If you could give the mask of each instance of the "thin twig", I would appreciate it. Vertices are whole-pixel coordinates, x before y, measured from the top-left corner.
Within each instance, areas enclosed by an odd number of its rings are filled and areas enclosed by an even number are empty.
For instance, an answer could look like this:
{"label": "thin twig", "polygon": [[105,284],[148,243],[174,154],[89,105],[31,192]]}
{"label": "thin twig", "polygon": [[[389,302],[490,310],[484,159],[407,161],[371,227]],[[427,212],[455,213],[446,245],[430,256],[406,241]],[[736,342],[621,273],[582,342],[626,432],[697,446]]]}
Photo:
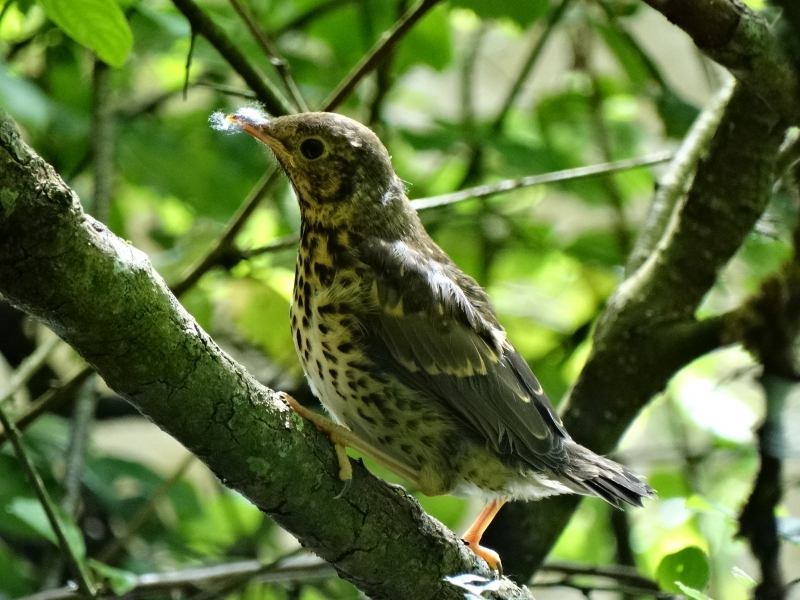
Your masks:
{"label": "thin twig", "polygon": [[551,561],[546,563],[541,567],[540,571],[558,573],[571,576],[582,575],[607,578],[652,591],[660,591],[661,589],[657,582],[642,575],[634,568],[614,565],[606,566],[586,565],[561,561]]}
{"label": "thin twig", "polygon": [[[80,505],[82,476],[88,442],[94,422],[94,417],[97,405],[98,395],[94,384],[97,377],[90,377],[84,384],[77,397],[74,409],[68,447],[66,453],[66,467],[62,482],[65,492],[61,505],[63,511],[75,520]],[[59,553],[46,563],[49,567],[45,579],[44,589],[56,587],[61,581],[66,560],[63,554]]]}
{"label": "thin twig", "polygon": [[[94,371],[88,364],[80,371],[71,377],[60,387],[52,388],[44,393],[27,407],[23,413],[18,415],[14,425],[20,431],[25,429],[47,411],[56,409],[75,394],[80,387]],[[5,429],[0,428],[0,445],[4,444],[8,438]]]}
{"label": "thin twig", "polygon": [[[553,10],[549,17],[544,29],[535,42],[521,69],[515,78],[501,106],[500,110],[489,128],[490,134],[495,135],[501,131],[506,118],[539,59],[546,44],[572,0],[562,0],[561,4]],[[472,142],[470,152],[466,161],[467,165],[463,176],[458,186],[459,189],[479,178],[483,157],[483,145]]]}
{"label": "thin twig", "polygon": [[[326,562],[313,555],[305,554],[300,556],[285,558],[267,565],[254,560],[180,570],[168,573],[155,573],[138,576],[132,589],[124,597],[132,598],[173,591],[207,589],[210,585],[224,583],[246,576],[262,583],[307,582],[328,579],[336,576],[334,569]],[[66,587],[28,596],[20,600],[80,600],[80,595],[75,589]]]}
{"label": "thin twig", "polygon": [[257,98],[254,92],[247,90],[243,90],[235,87],[204,81],[199,81],[195,84],[197,85],[210,88],[227,95],[240,97],[251,100],[256,100]]}
{"label": "thin twig", "polygon": [[292,75],[289,64],[280,53],[276,45],[257,23],[253,15],[245,5],[239,0],[228,0],[245,23],[252,35],[263,51],[270,59],[271,63],[275,68],[298,109],[302,112],[307,112],[308,108]]}
{"label": "thin twig", "polygon": [[0,407],[0,422],[11,442],[18,460],[45,513],[49,523],[57,539],[62,553],[68,560],[78,581],[79,590],[85,595],[95,597],[95,590],[88,572],[82,560],[73,550],[67,540],[63,527],[56,515],[54,504],[47,491],[35,467],[29,459],[20,439],[20,433],[9,420],[1,405]]}
{"label": "thin twig", "polygon": [[[366,123],[369,127],[374,128],[381,123],[382,113],[385,101],[394,82],[393,69],[393,64],[394,52],[391,52],[383,62],[379,64],[376,70],[375,77],[376,83],[373,97],[369,103],[367,112],[368,116]],[[408,3],[406,0],[401,0],[397,5],[396,9],[400,18],[406,12]]]}
{"label": "thin twig", "polygon": [[[673,155],[669,152],[662,152],[642,157],[552,172],[544,174],[508,180],[466,189],[458,192],[412,200],[411,204],[416,210],[421,211],[453,204],[471,199],[480,198],[531,186],[580,179],[604,173],[614,172],[649,166],[669,161]],[[263,246],[247,250],[237,251],[241,260],[248,260],[257,256],[294,248],[298,245],[299,239],[298,234],[291,234],[271,241]]]}
{"label": "thin twig", "polygon": [[248,260],[261,255],[288,249],[296,248],[300,237],[296,234],[290,234],[271,241],[263,246],[247,250],[244,250],[240,253],[243,260]]}
{"label": "thin twig", "polygon": [[99,59],[95,57],[92,81],[92,125],[91,138],[94,185],[91,214],[100,222],[107,224],[109,219],[111,202],[113,193],[114,169],[114,109],[109,66]]}
{"label": "thin twig", "polygon": [[478,198],[531,186],[577,179],[613,172],[649,166],[669,161],[672,157],[671,152],[660,152],[647,156],[552,172],[540,175],[529,176],[478,186],[457,192],[411,201],[416,210],[422,210],[451,204],[474,198]]}
{"label": "thin twig", "polygon": [[[10,378],[6,387],[0,391],[0,407],[4,406],[30,379],[44,364],[48,359],[52,353],[62,342],[58,337],[42,344],[29,356],[21,363]],[[4,441],[0,436],[0,444]]]}
{"label": "thin twig", "polygon": [[182,88],[183,101],[187,99],[188,91],[190,84],[190,77],[192,64],[196,45],[197,33],[193,27],[192,28],[190,34],[190,43],[186,59],[184,81]]}
{"label": "thin twig", "polygon": [[276,116],[293,113],[291,106],[277,87],[254,67],[232,42],[224,31],[215,24],[193,0],[172,0],[176,7],[182,12],[189,22],[193,31],[203,35],[242,78],[256,94],[258,99],[270,113]]}
{"label": "thin twig", "polygon": [[179,297],[197,283],[203,274],[221,262],[232,247],[234,241],[249,217],[255,210],[262,199],[272,191],[280,179],[280,172],[277,166],[272,166],[264,175],[237,212],[231,219],[223,232],[206,254],[197,261],[171,288],[172,292]]}
{"label": "thin twig", "polygon": [[97,555],[97,559],[104,563],[113,563],[120,552],[126,548],[129,543],[155,512],[158,504],[169,492],[182,477],[195,460],[195,456],[189,453],[169,478],[163,481],[147,502],[130,521],[126,526],[123,534],[116,537],[100,550]]}
{"label": "thin twig", "polygon": [[300,29],[304,27],[314,20],[324,15],[337,9],[348,5],[354,2],[354,0],[329,0],[328,2],[324,2],[317,5],[310,9],[306,12],[296,17],[284,24],[272,33],[277,37],[289,31]]}
{"label": "thin twig", "polygon": [[363,77],[375,68],[390,55],[396,45],[425,14],[441,0],[422,0],[397,20],[391,29],[384,33],[375,45],[364,56],[323,103],[320,110],[330,111],[339,106],[350,94]]}
{"label": "thin twig", "polygon": [[624,595],[638,597],[643,595],[655,598],[659,600],[672,600],[676,599],[676,595],[666,592],[649,590],[633,586],[617,585],[612,586],[596,585],[588,585],[575,582],[568,578],[550,582],[535,582],[529,585],[533,588],[546,588],[565,587],[579,591],[588,599],[593,592],[610,592]]}
{"label": "thin twig", "polygon": [[550,13],[544,30],[537,39],[507,94],[500,110],[490,128],[491,133],[495,134],[500,131],[510,110],[516,101],[531,73],[538,61],[547,42],[569,6],[573,0],[564,0]]}

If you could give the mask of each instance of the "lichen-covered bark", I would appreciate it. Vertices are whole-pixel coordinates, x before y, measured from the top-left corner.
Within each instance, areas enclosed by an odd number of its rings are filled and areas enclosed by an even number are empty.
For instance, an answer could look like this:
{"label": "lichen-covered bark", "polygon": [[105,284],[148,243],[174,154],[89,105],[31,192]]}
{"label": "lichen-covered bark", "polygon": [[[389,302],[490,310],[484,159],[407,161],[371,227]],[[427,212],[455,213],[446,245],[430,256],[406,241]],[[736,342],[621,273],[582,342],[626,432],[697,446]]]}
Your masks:
{"label": "lichen-covered bark", "polygon": [[[111,387],[202,459],[228,487],[238,490],[373,599],[463,599],[463,591],[442,580],[444,576],[467,572],[490,576],[484,564],[471,554],[454,534],[425,514],[408,494],[371,476],[356,464],[354,483],[343,499],[334,500],[341,488],[336,461],[330,442],[220,350],[176,300],[143,254],[111,233],[106,227],[83,213],[76,196],[44,162],[21,142],[10,120],[0,114],[0,292],[14,304],[48,325],[93,365]],[[506,583],[494,598],[531,598],[527,591]]]}
{"label": "lichen-covered bark", "polygon": [[788,122],[796,125],[800,125],[800,83],[796,72],[787,60],[765,17],[753,11],[740,0],[643,0],[649,5],[660,12],[671,22],[685,31],[707,56],[729,70],[739,81],[745,84]]}
{"label": "lichen-covered bark", "polygon": [[[696,322],[693,315],[701,301],[716,280],[718,273],[739,248],[765,208],[772,184],[775,160],[785,128],[777,114],[741,83],[733,94],[705,158],[701,160],[686,198],[679,204],[665,233],[652,255],[617,289],[597,325],[593,339],[593,350],[570,395],[562,415],[567,430],[580,443],[600,453],[611,452],[628,426],[645,404],[662,389],[676,371],[700,355],[731,341],[722,318]],[[543,561],[580,501],[573,497],[556,497],[531,505],[512,504],[502,511],[487,533],[485,543],[511,559],[505,559],[506,570],[526,580]]]}

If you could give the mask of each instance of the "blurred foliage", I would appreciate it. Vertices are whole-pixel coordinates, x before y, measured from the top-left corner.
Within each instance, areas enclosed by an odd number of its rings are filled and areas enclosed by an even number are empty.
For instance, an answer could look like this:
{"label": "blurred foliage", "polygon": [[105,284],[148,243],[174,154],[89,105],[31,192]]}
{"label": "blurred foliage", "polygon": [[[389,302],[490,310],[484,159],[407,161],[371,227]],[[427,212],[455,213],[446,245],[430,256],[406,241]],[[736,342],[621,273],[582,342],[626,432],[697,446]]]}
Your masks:
{"label": "blurred foliage", "polygon": [[[464,186],[642,155],[653,148],[675,148],[698,113],[698,96],[686,95],[691,86],[713,90],[720,75],[696,53],[655,52],[669,25],[653,25],[653,12],[634,0],[593,0],[571,4],[503,122],[492,125],[556,2],[453,0],[437,5],[399,45],[378,76],[368,77],[340,110],[371,125],[382,135],[413,198],[452,191]],[[215,110],[232,110],[248,101],[225,91],[247,91],[238,76],[201,35],[192,46],[190,25],[168,0],[7,0],[0,11],[0,105],[11,113],[28,141],[91,206],[92,51],[109,63],[115,113],[114,195],[109,226],[148,254],[167,281],[174,281],[208,249],[271,161],[247,136],[228,136],[208,128],[208,116]],[[618,456],[649,476],[661,499],[630,513],[630,536],[612,530],[608,509],[601,501],[586,500],[558,543],[552,557],[599,564],[613,564],[628,544],[639,569],[669,590],[732,600],[748,597],[747,577],[756,575],[742,544],[734,539],[737,512],[748,493],[757,464],[751,431],[763,411],[751,382],[754,364],[738,349],[711,354],[684,370],[634,424]],[[621,278],[625,257],[654,190],[654,170],[640,169],[539,187],[426,211],[421,217],[444,250],[488,289],[512,340],[533,368],[556,404],[587,360],[591,327]],[[156,464],[133,451],[97,444],[83,468],[81,509],[76,522],[64,514],[65,526],[90,558],[102,557],[116,538],[127,536],[119,553],[93,565],[95,575],[121,594],[138,574],[251,558],[273,562],[297,545],[240,496],[210,482],[207,474],[169,478],[181,458]],[[294,264],[293,250],[278,250],[209,273],[182,300],[206,330],[265,383],[295,390],[302,384],[287,321]],[[244,0],[262,28],[274,38],[309,106],[317,106],[411,3],[406,0]],[[52,534],[10,448],[0,449],[0,598],[13,598],[38,591],[56,563]],[[768,213],[705,302],[703,314],[713,314],[737,305],[789,256],[788,232],[795,213],[778,193]],[[24,442],[54,499],[61,500],[69,417],[48,415],[27,431]],[[284,182],[250,219],[237,241],[240,249],[256,248],[299,230],[299,214],[290,189]],[[218,597],[315,600],[359,597],[350,584],[337,580],[269,585],[245,580]],[[281,79],[227,1],[204,0],[199,4],[261,71],[283,90]],[[421,498],[424,508],[456,531],[478,507],[452,497]],[[96,426],[95,438],[107,439],[107,421]],[[665,75],[665,57],[681,65]],[[674,74],[682,70],[696,78],[690,84]],[[371,464],[374,473],[397,480]]]}

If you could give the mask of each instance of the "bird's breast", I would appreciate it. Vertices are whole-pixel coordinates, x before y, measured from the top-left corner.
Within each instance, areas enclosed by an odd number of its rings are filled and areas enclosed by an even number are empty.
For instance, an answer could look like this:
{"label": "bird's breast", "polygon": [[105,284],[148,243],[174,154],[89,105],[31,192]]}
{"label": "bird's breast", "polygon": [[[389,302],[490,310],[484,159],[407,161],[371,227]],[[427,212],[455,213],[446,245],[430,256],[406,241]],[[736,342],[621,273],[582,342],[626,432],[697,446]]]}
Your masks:
{"label": "bird's breast", "polygon": [[362,306],[359,276],[351,259],[345,255],[347,238],[338,231],[316,231],[304,232],[298,254],[291,314],[291,323],[295,347],[312,390],[339,422],[347,424],[353,421],[359,398],[368,392],[370,381],[365,370],[366,360],[362,347],[358,314]]}

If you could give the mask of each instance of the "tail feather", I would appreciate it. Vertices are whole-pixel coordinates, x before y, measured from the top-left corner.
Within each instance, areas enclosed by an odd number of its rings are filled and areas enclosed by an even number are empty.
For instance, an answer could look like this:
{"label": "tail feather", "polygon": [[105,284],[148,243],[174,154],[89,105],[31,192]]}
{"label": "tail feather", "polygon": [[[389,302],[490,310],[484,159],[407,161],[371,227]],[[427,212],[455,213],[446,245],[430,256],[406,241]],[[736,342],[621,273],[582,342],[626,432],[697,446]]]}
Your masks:
{"label": "tail feather", "polygon": [[642,477],[626,467],[601,456],[573,442],[568,444],[567,449],[570,460],[564,474],[570,481],[588,495],[598,496],[618,508],[622,508],[624,504],[641,507],[643,498],[655,498],[655,491],[645,483]]}

